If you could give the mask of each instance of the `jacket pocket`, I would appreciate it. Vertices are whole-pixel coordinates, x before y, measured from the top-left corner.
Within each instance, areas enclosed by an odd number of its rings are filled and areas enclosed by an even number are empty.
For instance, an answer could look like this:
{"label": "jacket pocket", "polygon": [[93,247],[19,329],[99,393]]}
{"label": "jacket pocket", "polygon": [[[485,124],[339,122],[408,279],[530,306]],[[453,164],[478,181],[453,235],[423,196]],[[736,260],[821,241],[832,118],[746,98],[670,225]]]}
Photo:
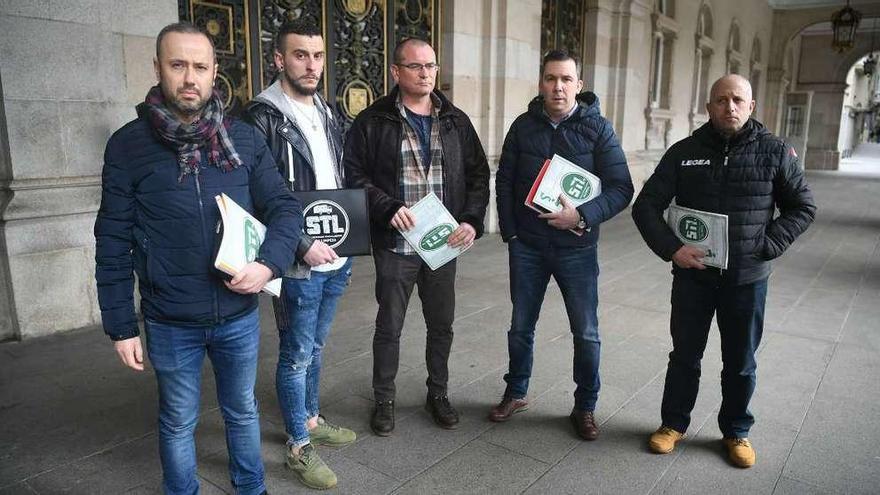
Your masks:
{"label": "jacket pocket", "polygon": [[142,229],[134,227],[132,233],[136,246],[134,250],[134,254],[135,270],[142,283],[149,291],[150,295],[155,295],[155,290],[152,277],[153,271],[153,256],[151,252],[150,240]]}

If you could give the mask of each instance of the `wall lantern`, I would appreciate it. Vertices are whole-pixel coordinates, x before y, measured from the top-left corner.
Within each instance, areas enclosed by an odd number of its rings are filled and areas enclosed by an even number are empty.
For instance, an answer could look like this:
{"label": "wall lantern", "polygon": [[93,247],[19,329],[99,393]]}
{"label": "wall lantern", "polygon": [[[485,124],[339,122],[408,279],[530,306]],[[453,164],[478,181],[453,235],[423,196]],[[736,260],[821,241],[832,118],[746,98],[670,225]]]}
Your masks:
{"label": "wall lantern", "polygon": [[854,44],[855,34],[862,14],[853,9],[849,5],[849,0],[844,8],[832,15],[832,25],[833,33],[832,48],[839,53],[846,51],[852,48]]}

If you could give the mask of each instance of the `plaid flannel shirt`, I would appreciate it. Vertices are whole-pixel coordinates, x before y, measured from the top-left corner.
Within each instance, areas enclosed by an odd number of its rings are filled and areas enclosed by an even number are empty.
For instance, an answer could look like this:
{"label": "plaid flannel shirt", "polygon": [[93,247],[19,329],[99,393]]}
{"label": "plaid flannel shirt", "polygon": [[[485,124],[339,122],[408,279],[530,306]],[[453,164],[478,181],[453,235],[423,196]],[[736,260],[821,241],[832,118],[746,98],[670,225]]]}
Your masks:
{"label": "plaid flannel shirt", "polygon": [[[411,207],[430,192],[434,192],[441,201],[443,200],[443,154],[438,113],[441,101],[432,93],[432,122],[430,139],[431,161],[428,167],[424,167],[419,137],[407,118],[405,107],[398,96],[397,106],[403,120],[403,138],[401,142],[400,195],[407,207]],[[417,253],[400,234],[396,233],[396,239],[395,246],[390,250],[396,253],[408,255]]]}

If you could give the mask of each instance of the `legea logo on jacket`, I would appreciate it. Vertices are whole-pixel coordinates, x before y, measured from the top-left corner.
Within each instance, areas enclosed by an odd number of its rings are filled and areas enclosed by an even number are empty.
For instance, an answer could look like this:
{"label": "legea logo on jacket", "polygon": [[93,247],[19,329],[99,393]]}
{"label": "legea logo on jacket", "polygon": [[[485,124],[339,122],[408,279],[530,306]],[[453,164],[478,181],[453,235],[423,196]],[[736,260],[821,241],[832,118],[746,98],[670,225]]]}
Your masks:
{"label": "legea logo on jacket", "polygon": [[681,165],[682,167],[697,166],[711,166],[711,159],[691,159],[689,160],[682,160]]}

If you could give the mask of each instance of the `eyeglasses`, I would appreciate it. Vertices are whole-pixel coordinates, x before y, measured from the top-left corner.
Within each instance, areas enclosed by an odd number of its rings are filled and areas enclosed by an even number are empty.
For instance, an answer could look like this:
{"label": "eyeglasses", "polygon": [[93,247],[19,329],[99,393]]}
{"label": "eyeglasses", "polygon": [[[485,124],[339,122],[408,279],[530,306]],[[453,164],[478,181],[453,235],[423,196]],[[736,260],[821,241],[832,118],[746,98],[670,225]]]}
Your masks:
{"label": "eyeglasses", "polygon": [[410,70],[417,72],[421,71],[423,68],[429,71],[433,71],[434,70],[439,69],[439,65],[432,62],[424,64],[419,63],[399,64],[394,64],[400,67],[404,67]]}

